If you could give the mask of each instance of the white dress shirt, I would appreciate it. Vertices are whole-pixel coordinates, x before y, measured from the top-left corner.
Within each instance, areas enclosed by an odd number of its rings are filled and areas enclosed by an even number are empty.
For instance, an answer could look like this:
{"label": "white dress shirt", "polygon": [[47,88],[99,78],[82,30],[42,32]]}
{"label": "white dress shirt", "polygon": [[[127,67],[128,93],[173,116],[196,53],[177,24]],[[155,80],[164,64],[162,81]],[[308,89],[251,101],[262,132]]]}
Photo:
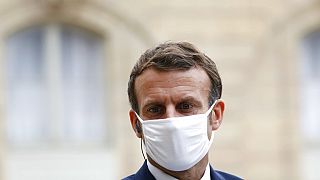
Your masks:
{"label": "white dress shirt", "polygon": [[[155,178],[157,180],[179,180],[177,179],[176,178],[169,175],[165,173],[156,167],[154,166],[147,160],[147,164],[148,168],[151,173]],[[200,179],[203,180],[208,180],[212,179],[210,177],[210,169],[209,162],[206,167],[205,173],[204,174],[202,178]]]}

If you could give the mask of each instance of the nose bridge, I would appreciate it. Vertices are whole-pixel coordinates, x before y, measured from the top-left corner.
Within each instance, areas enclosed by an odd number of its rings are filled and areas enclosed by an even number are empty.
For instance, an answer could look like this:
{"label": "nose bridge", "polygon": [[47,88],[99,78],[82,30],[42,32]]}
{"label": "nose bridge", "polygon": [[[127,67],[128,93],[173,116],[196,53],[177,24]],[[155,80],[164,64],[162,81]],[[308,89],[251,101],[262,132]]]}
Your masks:
{"label": "nose bridge", "polygon": [[178,115],[178,114],[176,110],[174,105],[172,104],[171,104],[166,107],[166,111],[165,115],[166,117],[164,118],[170,118],[179,116]]}

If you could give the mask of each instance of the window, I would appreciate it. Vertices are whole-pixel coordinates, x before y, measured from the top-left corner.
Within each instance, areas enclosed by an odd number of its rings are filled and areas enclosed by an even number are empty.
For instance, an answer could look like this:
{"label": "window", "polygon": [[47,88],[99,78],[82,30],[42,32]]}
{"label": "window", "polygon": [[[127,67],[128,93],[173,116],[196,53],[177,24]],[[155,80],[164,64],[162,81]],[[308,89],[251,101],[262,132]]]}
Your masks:
{"label": "window", "polygon": [[6,100],[6,131],[7,141],[10,146],[3,161],[5,172],[4,180],[28,180],[57,179],[64,180],[75,179],[79,180],[96,179],[116,179],[117,172],[116,168],[117,164],[114,155],[115,151],[108,142],[111,133],[107,130],[106,108],[105,99],[106,93],[105,66],[104,61],[103,40],[100,36],[80,28],[73,26],[58,24],[47,24],[28,28],[11,35],[6,41],[6,58],[5,62],[6,82],[5,86]]}
{"label": "window", "polygon": [[304,38],[302,45],[301,82],[301,92],[300,115],[301,113],[300,122],[302,130],[302,139],[303,141],[301,165],[302,173],[306,180],[320,179],[320,176],[318,172],[318,168],[320,165],[320,113],[319,108],[320,106],[320,31],[309,34],[309,35]]}
{"label": "window", "polygon": [[320,32],[316,32],[309,35],[305,38],[302,44],[302,56],[303,54],[302,63],[302,76],[301,87],[302,97],[301,106],[302,118],[301,116],[303,134],[307,141],[312,142],[320,142],[320,113],[319,109],[320,105]]}
{"label": "window", "polygon": [[102,144],[106,141],[106,136],[105,97],[103,49],[103,45],[102,38],[97,35],[79,28],[66,25],[51,24],[29,28],[14,34],[7,39],[6,76],[7,117],[6,122],[7,135],[9,143],[15,146],[29,146],[52,143],[75,145],[90,143]]}

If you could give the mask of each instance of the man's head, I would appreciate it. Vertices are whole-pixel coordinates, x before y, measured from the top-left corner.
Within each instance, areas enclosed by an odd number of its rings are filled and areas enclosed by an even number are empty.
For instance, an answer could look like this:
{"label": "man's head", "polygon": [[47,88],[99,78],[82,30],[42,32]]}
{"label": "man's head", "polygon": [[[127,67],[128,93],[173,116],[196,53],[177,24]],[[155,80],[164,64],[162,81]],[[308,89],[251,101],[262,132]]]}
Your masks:
{"label": "man's head", "polygon": [[[154,130],[150,133],[160,133],[160,139],[166,136],[171,136],[165,139],[176,145],[168,145],[172,148],[183,141],[180,137],[185,137],[188,143],[187,136],[194,133],[198,133],[199,142],[197,139],[195,144],[200,143],[198,146],[203,146],[200,142],[204,142],[208,145],[208,140],[211,140],[212,131],[218,129],[222,121],[224,109],[224,102],[220,99],[222,91],[222,87],[221,80],[214,62],[207,56],[195,48],[192,44],[185,42],[174,43],[170,42],[161,44],[154,48],[147,50],[140,58],[134,67],[131,73],[128,85],[128,94],[130,103],[132,108],[129,113],[131,124],[138,138],[145,138],[139,120],[144,123],[160,123],[160,129]],[[187,121],[180,121],[180,128],[176,129],[172,132],[169,127],[161,123],[171,123],[173,117],[183,117],[188,116],[192,117],[192,122],[204,122],[207,126],[207,132],[203,131],[193,131],[203,125],[196,127],[185,125]],[[192,115],[202,114],[208,112],[209,107],[215,102],[211,113],[201,121],[194,119]],[[175,172],[171,171],[160,165],[150,157],[147,150],[148,159],[151,163],[169,174],[175,174]],[[206,154],[194,167],[202,169],[206,166],[208,159]],[[167,148],[168,144],[152,136],[152,141],[161,141],[158,145]],[[208,139],[204,139],[203,133],[207,133]],[[156,158],[161,155],[157,154],[152,157]],[[157,127],[151,125],[151,129]],[[167,154],[161,157],[167,158]],[[157,119],[161,121],[151,121]],[[199,156],[193,154],[194,157]],[[166,130],[170,131],[167,134]]]}
{"label": "man's head", "polygon": [[[169,92],[159,92],[147,91],[150,89],[155,91],[155,87],[162,85],[167,86],[173,86],[169,89],[174,93],[178,92],[178,98],[183,95],[182,91],[194,92],[189,96],[195,96],[196,100],[202,99],[198,109],[194,110],[192,114],[200,113],[209,108],[216,100],[220,99],[222,91],[222,83],[216,65],[210,58],[200,51],[193,45],[187,42],[167,42],[150,49],[143,53],[133,68],[130,77],[128,84],[128,95],[132,110],[131,109],[130,117],[132,125],[138,137],[142,137],[141,130],[133,112],[135,112],[143,116],[146,114],[141,113],[144,106],[143,101],[149,100],[151,95],[157,93],[161,95],[153,97],[159,100],[165,100],[164,95]],[[191,87],[184,84],[189,82],[184,82],[179,80],[179,76],[185,77],[190,75],[194,77],[188,77],[198,82],[191,82]],[[222,113],[220,115],[222,120],[224,105],[223,100],[219,100],[218,107]],[[218,128],[221,121],[215,121],[219,123],[211,129],[215,130]],[[151,119],[160,118],[160,116],[146,117],[144,118]],[[182,115],[190,115],[190,113],[179,113]],[[208,133],[211,137],[210,127],[208,127]],[[210,121],[210,125],[212,125],[214,121]],[[162,87],[162,91],[167,87]],[[157,102],[159,106],[161,102]],[[162,80],[165,82],[160,82]],[[166,116],[171,116],[167,114]]]}
{"label": "man's head", "polygon": [[[208,106],[212,105],[216,99],[220,99],[222,92],[222,86],[221,79],[215,64],[210,58],[203,53],[198,50],[195,46],[187,42],[167,42],[159,45],[153,48],[147,50],[139,59],[132,70],[128,84],[128,95],[132,110],[140,114],[141,112],[141,105],[138,101],[137,83],[136,82],[139,77],[147,70],[151,69],[160,73],[165,72],[169,73],[182,72],[193,70],[203,71],[206,75],[209,80],[209,87],[205,87],[209,90],[207,98],[208,102]],[[201,82],[194,84],[199,87]],[[156,81],[152,84],[156,86]],[[204,79],[199,79],[200,81]]]}

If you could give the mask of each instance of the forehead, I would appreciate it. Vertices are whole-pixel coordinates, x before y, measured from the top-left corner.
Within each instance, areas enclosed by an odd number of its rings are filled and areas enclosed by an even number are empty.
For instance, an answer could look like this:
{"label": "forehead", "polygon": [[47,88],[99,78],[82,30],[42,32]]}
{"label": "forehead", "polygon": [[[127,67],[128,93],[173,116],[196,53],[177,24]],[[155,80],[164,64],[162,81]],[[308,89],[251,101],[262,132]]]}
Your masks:
{"label": "forehead", "polygon": [[188,70],[183,70],[161,71],[157,70],[153,68],[149,68],[144,71],[141,75],[137,77],[135,84],[136,94],[139,106],[143,100],[151,97],[156,98],[163,98],[162,96],[166,95],[171,97],[172,96],[179,98],[179,96],[184,95],[192,95],[196,96],[200,98],[203,98],[198,96],[205,96],[206,99],[208,99],[208,92],[210,89],[210,80],[208,76],[204,70],[200,68],[192,68]]}

